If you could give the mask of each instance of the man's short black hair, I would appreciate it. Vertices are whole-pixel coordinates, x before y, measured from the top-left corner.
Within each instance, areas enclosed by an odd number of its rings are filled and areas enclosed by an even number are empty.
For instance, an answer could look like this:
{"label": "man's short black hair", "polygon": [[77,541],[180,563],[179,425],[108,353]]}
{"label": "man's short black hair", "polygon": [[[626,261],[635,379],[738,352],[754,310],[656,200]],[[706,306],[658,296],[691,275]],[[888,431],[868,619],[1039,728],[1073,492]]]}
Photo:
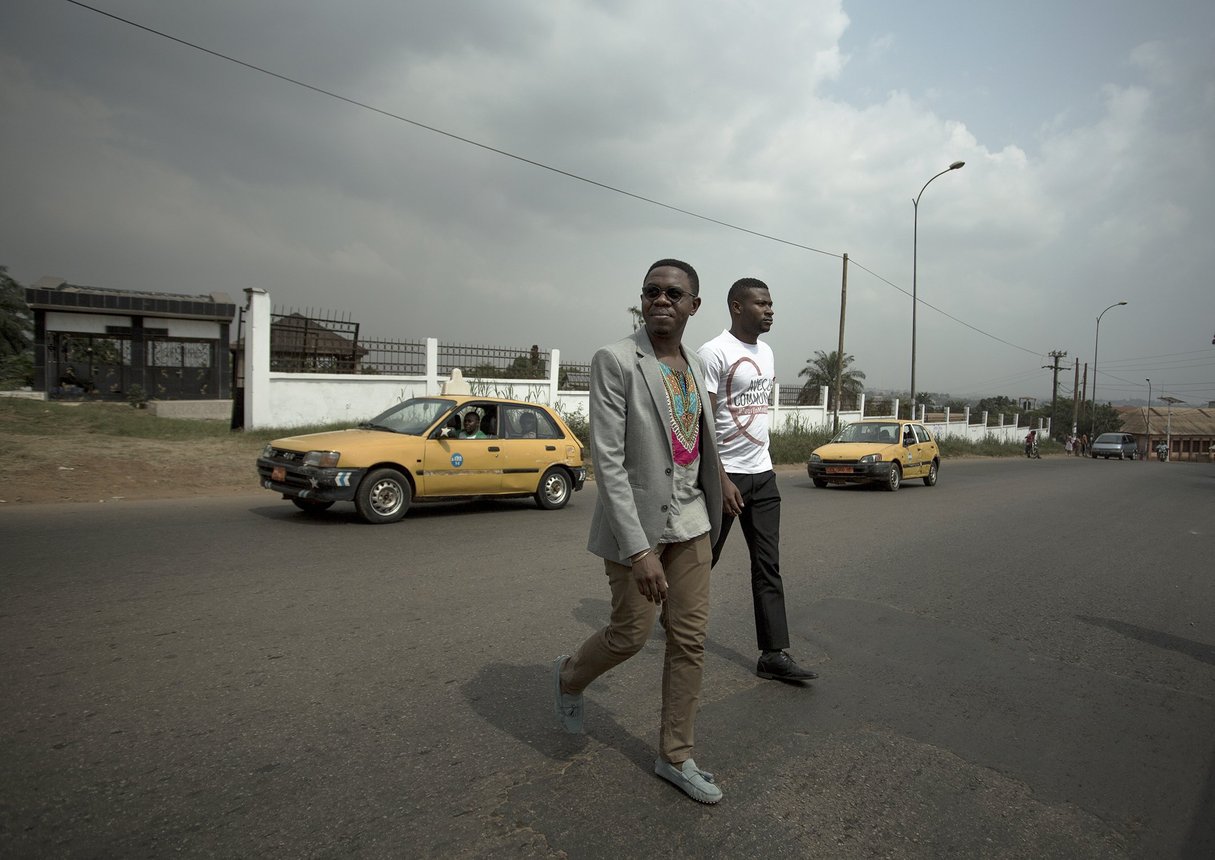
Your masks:
{"label": "man's short black hair", "polygon": [[731,305],[736,301],[741,301],[746,292],[753,289],[758,289],[769,290],[768,286],[762,281],[758,279],[748,277],[737,280],[731,287],[727,296],[727,305]]}
{"label": "man's short black hair", "polygon": [[682,271],[688,276],[691,288],[694,295],[698,295],[699,291],[699,278],[694,268],[689,263],[674,259],[662,259],[652,264],[647,270],[646,277],[654,270],[661,267],[673,267]]}

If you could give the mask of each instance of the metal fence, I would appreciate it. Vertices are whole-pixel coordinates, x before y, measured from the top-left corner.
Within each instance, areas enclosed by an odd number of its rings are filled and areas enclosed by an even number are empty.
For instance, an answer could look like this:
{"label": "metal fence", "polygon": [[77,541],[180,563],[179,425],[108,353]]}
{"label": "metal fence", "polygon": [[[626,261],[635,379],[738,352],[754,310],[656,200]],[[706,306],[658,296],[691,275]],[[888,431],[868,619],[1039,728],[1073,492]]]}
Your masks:
{"label": "metal fence", "polygon": [[[271,370],[280,372],[422,375],[426,372],[426,341],[360,339],[359,324],[333,312],[302,312],[279,309],[271,313]],[[438,372],[444,377],[458,367],[466,378],[548,379],[552,353],[535,346],[519,348],[472,345],[440,344],[438,348]],[[588,390],[590,364],[562,364],[559,370],[558,387],[565,390]]]}

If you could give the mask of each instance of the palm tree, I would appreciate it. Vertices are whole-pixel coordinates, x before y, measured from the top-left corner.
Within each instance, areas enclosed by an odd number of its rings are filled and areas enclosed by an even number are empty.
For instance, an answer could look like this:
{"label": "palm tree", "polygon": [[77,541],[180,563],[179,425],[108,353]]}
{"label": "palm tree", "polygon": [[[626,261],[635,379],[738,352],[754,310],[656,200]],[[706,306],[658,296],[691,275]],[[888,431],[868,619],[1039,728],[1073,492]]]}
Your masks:
{"label": "palm tree", "polygon": [[799,394],[799,403],[805,404],[810,402],[818,388],[825,386],[832,390],[837,398],[843,395],[842,401],[856,402],[864,388],[865,372],[848,368],[854,362],[854,356],[844,353],[840,390],[836,392],[836,379],[839,360],[837,351],[825,352],[821,350],[816,350],[814,357],[807,360],[806,366],[799,372],[799,376],[808,377]]}

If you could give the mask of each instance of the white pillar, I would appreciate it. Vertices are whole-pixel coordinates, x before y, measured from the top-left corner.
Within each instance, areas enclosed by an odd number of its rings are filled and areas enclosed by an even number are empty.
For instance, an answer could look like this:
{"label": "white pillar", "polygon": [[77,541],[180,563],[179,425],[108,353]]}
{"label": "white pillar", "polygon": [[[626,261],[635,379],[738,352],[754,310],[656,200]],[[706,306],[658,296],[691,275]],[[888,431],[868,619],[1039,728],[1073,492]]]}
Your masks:
{"label": "white pillar", "polygon": [[425,339],[426,357],[426,392],[429,397],[439,394],[441,390],[438,374],[438,345],[437,338],[429,337]]}
{"label": "white pillar", "polygon": [[258,288],[246,288],[246,325],[244,355],[244,429],[258,429],[273,426],[270,411],[270,329],[272,309],[268,292]]}
{"label": "white pillar", "polygon": [[864,392],[859,393],[859,403],[858,405],[860,417],[863,418],[865,417],[865,412],[866,396]]}
{"label": "white pillar", "polygon": [[899,414],[900,404],[900,398],[893,398],[893,417],[897,419]]}
{"label": "white pillar", "polygon": [[558,400],[559,376],[560,350],[555,348],[550,351],[549,384],[549,395],[547,405],[551,408],[555,408]]}

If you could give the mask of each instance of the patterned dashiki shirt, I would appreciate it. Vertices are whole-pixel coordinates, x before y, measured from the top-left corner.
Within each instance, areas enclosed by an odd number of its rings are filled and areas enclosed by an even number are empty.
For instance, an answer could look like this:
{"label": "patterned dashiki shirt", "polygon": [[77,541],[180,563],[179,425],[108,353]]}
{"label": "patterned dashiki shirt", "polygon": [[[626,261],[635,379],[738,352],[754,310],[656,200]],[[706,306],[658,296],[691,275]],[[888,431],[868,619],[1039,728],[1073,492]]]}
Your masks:
{"label": "patterned dashiki shirt", "polygon": [[699,457],[699,438],[701,403],[699,394],[690,368],[682,371],[677,371],[665,364],[661,364],[662,378],[670,409],[672,446],[675,464],[687,467]]}

